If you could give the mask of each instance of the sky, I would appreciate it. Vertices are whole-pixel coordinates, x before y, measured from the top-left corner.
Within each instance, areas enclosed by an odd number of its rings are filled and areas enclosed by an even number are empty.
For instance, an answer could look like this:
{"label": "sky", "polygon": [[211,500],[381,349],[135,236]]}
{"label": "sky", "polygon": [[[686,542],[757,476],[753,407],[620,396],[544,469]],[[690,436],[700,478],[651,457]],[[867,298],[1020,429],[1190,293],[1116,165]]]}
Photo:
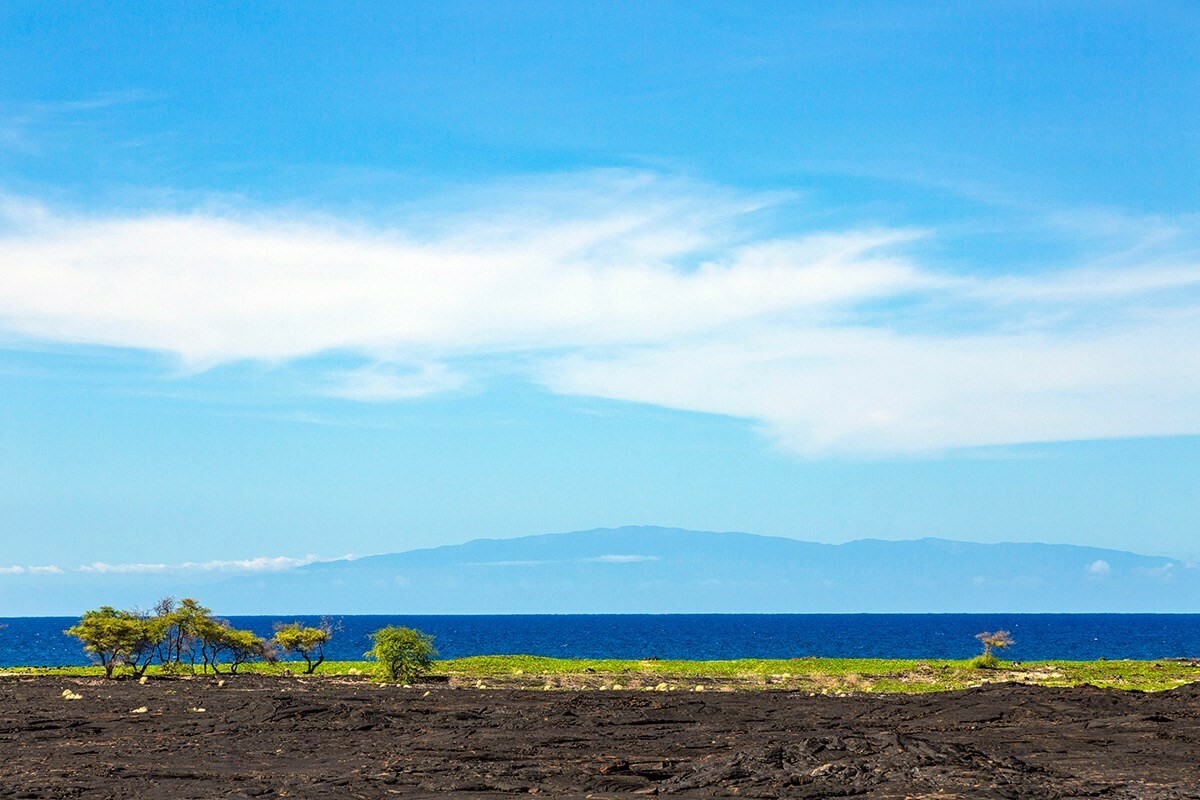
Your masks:
{"label": "sky", "polygon": [[1069,542],[1196,560],[1200,553],[1200,8],[1190,2],[506,3],[9,3],[0,10],[0,581],[143,565],[144,570],[242,572],[471,540],[631,524],[746,531],[834,543],[862,538]]}

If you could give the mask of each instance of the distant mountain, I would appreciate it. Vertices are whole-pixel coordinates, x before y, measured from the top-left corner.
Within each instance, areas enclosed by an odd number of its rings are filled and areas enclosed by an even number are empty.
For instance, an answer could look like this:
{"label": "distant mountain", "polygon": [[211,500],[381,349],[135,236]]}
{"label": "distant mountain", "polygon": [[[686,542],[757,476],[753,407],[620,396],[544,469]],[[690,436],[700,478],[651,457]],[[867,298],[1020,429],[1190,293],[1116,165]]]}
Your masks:
{"label": "distant mountain", "polygon": [[207,602],[231,613],[635,613],[752,612],[1200,612],[1200,569],[1171,559],[1089,547],[1024,543],[979,544],[929,538],[912,541],[861,540],[836,546],[743,533],[716,533],[654,527],[626,527],[497,540],[483,539],[456,545],[308,565],[285,572],[235,578],[204,589]]}

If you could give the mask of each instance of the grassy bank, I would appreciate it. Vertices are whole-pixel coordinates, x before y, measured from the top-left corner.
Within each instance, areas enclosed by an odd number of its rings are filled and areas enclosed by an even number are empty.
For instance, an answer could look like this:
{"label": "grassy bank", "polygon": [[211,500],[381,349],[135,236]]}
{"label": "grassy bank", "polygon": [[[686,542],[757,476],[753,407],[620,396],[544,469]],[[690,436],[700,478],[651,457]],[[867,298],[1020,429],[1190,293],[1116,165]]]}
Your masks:
{"label": "grassy bank", "polygon": [[[829,659],[755,660],[709,661],[557,659],[527,656],[483,656],[435,662],[431,679],[456,687],[595,690],[644,689],[705,691],[770,689],[826,693],[887,692],[915,693],[968,688],[991,682],[1011,681],[1048,686],[1093,686],[1145,691],[1161,691],[1200,680],[1200,662],[1162,661],[1053,661],[1006,663],[995,669],[975,669],[968,661],[948,660]],[[0,677],[43,675],[78,678],[103,677],[101,669],[94,667],[0,669]],[[370,676],[374,665],[364,661],[323,663],[315,678]],[[243,673],[302,677],[302,661],[243,666]],[[161,672],[152,666],[149,677],[161,677]]]}

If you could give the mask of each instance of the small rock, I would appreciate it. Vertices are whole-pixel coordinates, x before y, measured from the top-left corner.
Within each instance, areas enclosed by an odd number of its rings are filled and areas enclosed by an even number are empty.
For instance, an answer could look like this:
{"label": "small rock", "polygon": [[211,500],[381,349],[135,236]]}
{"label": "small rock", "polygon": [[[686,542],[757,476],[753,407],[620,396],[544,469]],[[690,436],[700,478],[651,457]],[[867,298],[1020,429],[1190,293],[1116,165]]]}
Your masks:
{"label": "small rock", "polygon": [[71,690],[68,689],[63,691],[62,696],[65,700],[81,700],[83,696],[82,695]]}
{"label": "small rock", "polygon": [[143,706],[132,710],[131,711],[132,714],[143,714],[148,712],[148,708],[145,706]]}

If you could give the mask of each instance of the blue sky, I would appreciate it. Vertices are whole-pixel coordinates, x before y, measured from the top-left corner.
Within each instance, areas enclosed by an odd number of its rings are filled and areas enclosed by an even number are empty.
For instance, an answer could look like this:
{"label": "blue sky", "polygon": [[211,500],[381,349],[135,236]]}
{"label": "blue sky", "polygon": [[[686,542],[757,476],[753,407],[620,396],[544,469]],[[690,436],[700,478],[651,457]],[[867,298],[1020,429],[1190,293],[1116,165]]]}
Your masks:
{"label": "blue sky", "polygon": [[1200,177],[1200,11],[1192,3],[736,3],[170,4],[6,2],[0,14],[0,569],[18,578],[34,567],[147,564],[235,571],[498,536],[642,523],[766,533],[833,542],[865,537],[1074,542],[1200,559]]}

